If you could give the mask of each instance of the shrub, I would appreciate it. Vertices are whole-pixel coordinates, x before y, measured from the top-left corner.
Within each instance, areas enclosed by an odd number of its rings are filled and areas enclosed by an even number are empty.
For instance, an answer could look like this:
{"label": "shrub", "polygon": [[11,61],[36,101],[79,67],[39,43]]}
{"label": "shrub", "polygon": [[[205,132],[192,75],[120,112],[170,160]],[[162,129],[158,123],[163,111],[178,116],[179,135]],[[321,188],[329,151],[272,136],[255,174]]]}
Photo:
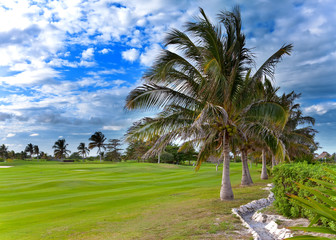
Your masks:
{"label": "shrub", "polygon": [[[308,232],[325,233],[336,235],[335,227],[336,219],[335,209],[336,205],[336,172],[329,169],[323,169],[328,172],[333,176],[330,178],[327,177],[325,181],[310,179],[320,184],[322,188],[313,188],[309,187],[299,184],[300,189],[304,189],[311,193],[315,198],[316,200],[309,198],[301,198],[297,196],[288,194],[293,200],[297,204],[305,209],[308,209],[316,215],[308,227],[291,227],[291,229],[296,230],[300,230]],[[320,222],[318,221],[324,221],[330,224],[325,224],[326,227],[312,226]],[[306,236],[305,239],[328,239],[330,238],[318,237]],[[291,239],[304,239],[301,236],[290,238]]]}
{"label": "shrub", "polygon": [[319,164],[313,165],[305,163],[296,163],[294,164],[284,164],[276,166],[273,171],[274,178],[273,179],[274,186],[273,191],[275,196],[275,200],[274,205],[279,212],[285,216],[290,217],[305,217],[311,219],[314,217],[314,214],[309,210],[303,208],[296,203],[292,201],[290,201],[286,194],[296,195],[303,198],[313,196],[308,191],[298,186],[297,183],[310,187],[318,187],[318,184],[316,182],[309,180],[309,178],[320,179],[327,174],[323,169],[323,165]]}
{"label": "shrub", "polygon": [[165,152],[161,154],[160,161],[163,163],[172,163],[174,162],[174,158],[173,154],[166,152]]}

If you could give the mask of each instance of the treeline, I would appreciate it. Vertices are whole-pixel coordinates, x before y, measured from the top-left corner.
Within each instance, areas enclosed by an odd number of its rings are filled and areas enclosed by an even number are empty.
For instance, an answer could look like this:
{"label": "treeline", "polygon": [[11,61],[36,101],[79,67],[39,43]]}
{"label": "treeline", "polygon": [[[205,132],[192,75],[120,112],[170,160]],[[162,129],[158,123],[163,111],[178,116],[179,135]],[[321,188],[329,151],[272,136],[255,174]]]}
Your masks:
{"label": "treeline", "polygon": [[[147,158],[143,158],[146,152],[153,147],[154,141],[141,141],[143,140],[129,142],[128,146],[124,152],[122,150],[122,141],[119,139],[107,139],[102,132],[95,132],[89,139],[88,147],[83,141],[79,144],[76,151],[72,153],[69,149],[65,139],[58,139],[52,147],[54,150],[54,155],[50,155],[40,150],[38,145],[35,145],[31,143],[27,144],[24,150],[20,152],[16,152],[13,150],[8,150],[8,147],[4,143],[0,147],[0,160],[5,161],[8,159],[35,160],[56,160],[68,162],[81,161],[95,161],[99,159],[101,161],[111,161],[116,162],[133,160],[139,162],[152,162],[175,164],[188,163],[190,166],[192,162],[197,160],[197,153],[194,148],[187,149],[186,151],[179,151],[180,147],[176,144],[169,144],[165,149],[160,156]],[[89,156],[90,151],[97,148],[97,156]]]}

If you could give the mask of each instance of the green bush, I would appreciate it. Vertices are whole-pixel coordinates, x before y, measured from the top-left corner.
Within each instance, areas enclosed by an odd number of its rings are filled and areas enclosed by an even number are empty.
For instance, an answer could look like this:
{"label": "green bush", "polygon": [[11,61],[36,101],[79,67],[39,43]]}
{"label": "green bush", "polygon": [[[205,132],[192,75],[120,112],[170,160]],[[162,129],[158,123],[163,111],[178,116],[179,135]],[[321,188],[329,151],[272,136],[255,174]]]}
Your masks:
{"label": "green bush", "polygon": [[160,161],[163,163],[173,163],[174,161],[174,155],[170,153],[166,152],[165,152],[161,154]]}
{"label": "green bush", "polygon": [[[305,209],[309,209],[316,216],[311,221],[308,227],[291,227],[290,229],[294,230],[298,230],[307,232],[324,233],[336,235],[336,216],[335,212],[336,202],[336,172],[330,169],[324,168],[325,171],[330,173],[332,177],[325,178],[325,180],[310,179],[316,182],[320,185],[317,189],[298,184],[300,189],[304,189],[311,193],[315,198],[303,198],[293,195],[288,194],[291,199],[300,206]],[[321,240],[330,239],[330,238],[310,236],[309,235],[304,237],[304,239],[319,239]],[[288,239],[303,239],[303,236],[298,236]],[[322,221],[324,227],[319,226]]]}
{"label": "green bush", "polygon": [[275,167],[273,171],[273,180],[274,186],[273,190],[275,197],[274,205],[279,212],[283,215],[289,217],[297,218],[298,217],[305,217],[309,219],[313,219],[314,215],[310,210],[305,209],[300,206],[295,202],[289,199],[286,194],[295,195],[303,198],[310,197],[313,195],[306,190],[298,187],[297,182],[305,186],[319,188],[319,186],[316,182],[309,180],[309,178],[322,179],[322,177],[328,175],[323,169],[324,167],[328,167],[330,166],[318,164],[314,165],[303,163],[294,163],[292,164],[282,164]]}

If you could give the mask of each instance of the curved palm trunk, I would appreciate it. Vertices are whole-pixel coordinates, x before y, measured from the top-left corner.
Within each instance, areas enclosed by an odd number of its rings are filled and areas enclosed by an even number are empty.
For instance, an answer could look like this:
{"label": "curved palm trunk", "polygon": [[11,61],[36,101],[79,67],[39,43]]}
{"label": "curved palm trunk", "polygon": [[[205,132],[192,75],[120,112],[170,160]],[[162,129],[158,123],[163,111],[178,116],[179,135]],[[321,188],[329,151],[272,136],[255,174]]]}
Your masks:
{"label": "curved palm trunk", "polygon": [[230,180],[230,159],[229,152],[230,152],[228,140],[224,135],[224,150],[223,148],[224,154],[223,166],[222,183],[220,193],[220,198],[222,201],[225,200],[233,200],[234,198]]}
{"label": "curved palm trunk", "polygon": [[248,165],[247,152],[247,151],[248,150],[245,149],[241,150],[242,170],[242,174],[241,185],[244,186],[248,185],[253,184],[253,182],[250,173]]}
{"label": "curved palm trunk", "polygon": [[274,166],[278,165],[277,164],[274,154],[272,154],[272,168],[273,170]]}
{"label": "curved palm trunk", "polygon": [[261,179],[265,180],[268,179],[267,169],[266,164],[266,153],[264,149],[262,151],[262,168],[261,175]]}

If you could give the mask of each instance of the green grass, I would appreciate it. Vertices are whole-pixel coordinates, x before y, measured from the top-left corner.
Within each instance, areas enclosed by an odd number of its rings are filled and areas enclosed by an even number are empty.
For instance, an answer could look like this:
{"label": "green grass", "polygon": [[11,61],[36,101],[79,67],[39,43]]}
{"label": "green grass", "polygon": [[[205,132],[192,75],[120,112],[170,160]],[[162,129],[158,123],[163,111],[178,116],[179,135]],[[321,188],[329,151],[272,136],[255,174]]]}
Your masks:
{"label": "green grass", "polygon": [[196,174],[192,167],[161,164],[133,163],[99,164],[32,162],[14,162],[12,168],[0,169],[0,240],[25,239],[92,239],[96,240],[119,239],[220,239],[224,235],[229,239],[236,239],[234,231],[241,229],[239,221],[231,215],[231,208],[262,197],[268,194],[259,188],[267,182],[260,182],[258,169],[253,165],[252,176],[256,183],[253,187],[240,188],[241,168],[239,163],[232,163],[231,178],[234,189],[236,200],[228,202],[219,202],[219,193],[221,177],[221,171],[216,172],[213,164],[204,164]]}

